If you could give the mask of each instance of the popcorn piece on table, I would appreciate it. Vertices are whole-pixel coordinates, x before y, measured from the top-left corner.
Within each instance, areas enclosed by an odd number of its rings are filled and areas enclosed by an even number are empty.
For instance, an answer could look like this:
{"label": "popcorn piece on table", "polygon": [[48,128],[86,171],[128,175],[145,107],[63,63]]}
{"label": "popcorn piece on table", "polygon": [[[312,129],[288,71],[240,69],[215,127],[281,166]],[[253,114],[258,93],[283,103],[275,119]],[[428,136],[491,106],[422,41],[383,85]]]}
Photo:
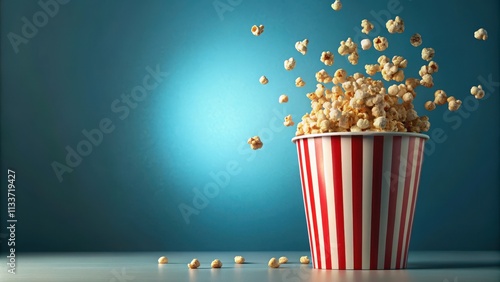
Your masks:
{"label": "popcorn piece on table", "polygon": [[332,9],[336,11],[337,11],[341,10],[342,6],[342,4],[340,0],[335,0],[334,3],[331,4]]}
{"label": "popcorn piece on table", "polygon": [[273,257],[273,258],[270,259],[268,263],[268,266],[272,268],[279,268],[280,265],[277,259]]}
{"label": "popcorn piece on table", "polygon": [[479,86],[475,86],[471,87],[470,93],[474,96],[475,96],[476,99],[480,99],[484,98],[485,94],[485,93],[481,85],[477,85]]}
{"label": "popcorn piece on table", "polygon": [[375,49],[379,51],[383,51],[387,49],[388,47],[388,42],[386,38],[381,36],[377,36],[377,37],[373,39],[373,45]]}
{"label": "popcorn piece on table", "polygon": [[421,45],[422,43],[422,38],[420,34],[418,33],[413,34],[410,38],[410,42],[412,46],[417,47]]}
{"label": "popcorn piece on table", "polygon": [[262,141],[261,141],[259,136],[255,136],[248,139],[247,143],[250,144],[251,149],[255,150],[259,149],[263,147],[263,145]]}
{"label": "popcorn piece on table", "polygon": [[431,111],[435,109],[436,108],[436,104],[432,101],[427,101],[424,105],[425,109],[429,111]]}
{"label": "popcorn piece on table", "polygon": [[448,109],[451,111],[457,111],[460,107],[462,103],[462,101],[461,100],[457,100],[455,97],[451,96],[447,98],[448,105]]}
{"label": "popcorn piece on table", "polygon": [[222,263],[219,259],[216,259],[212,261],[211,266],[213,268],[221,268],[223,264]]}
{"label": "popcorn piece on table", "polygon": [[421,54],[422,59],[427,61],[431,61],[435,54],[435,50],[432,48],[423,48]]}
{"label": "popcorn piece on table", "polygon": [[236,264],[243,264],[245,261],[244,257],[240,256],[235,256],[234,260]]}
{"label": "popcorn piece on table", "polygon": [[279,258],[279,264],[284,264],[288,262],[288,258],[284,256],[283,256]]}
{"label": "popcorn piece on table", "polygon": [[386,27],[390,34],[391,33],[403,33],[404,31],[404,21],[398,16],[396,16],[394,20],[391,19],[387,21],[386,26]]}
{"label": "popcorn piece on table", "polygon": [[293,122],[292,117],[293,116],[289,115],[285,117],[284,120],[284,124],[286,127],[293,126],[294,124],[294,120]]}
{"label": "popcorn piece on table", "polygon": [[374,26],[371,22],[366,19],[363,19],[361,23],[361,27],[363,28],[362,31],[362,33],[369,34],[370,31],[373,30]]}
{"label": "popcorn piece on table", "polygon": [[158,260],[158,264],[167,264],[168,262],[168,258],[164,256],[161,256]]}
{"label": "popcorn piece on table", "polygon": [[297,87],[301,87],[305,86],[306,83],[305,82],[301,77],[298,77],[295,81],[296,88]]}
{"label": "popcorn piece on table", "polygon": [[334,61],[334,55],[329,51],[323,51],[321,55],[320,60],[322,62],[326,65],[329,66],[333,65]]}
{"label": "popcorn piece on table", "polygon": [[262,25],[256,26],[258,25],[253,25],[251,29],[252,34],[256,36],[257,36],[261,35],[264,31],[264,26]]}
{"label": "popcorn piece on table", "polygon": [[301,258],[300,256],[300,263],[303,264],[308,264],[310,263],[310,259],[306,256],[302,256]]}
{"label": "popcorn piece on table", "polygon": [[487,40],[488,36],[487,31],[483,28],[482,28],[478,29],[478,30],[474,32],[474,37],[479,40]]}
{"label": "popcorn piece on table", "polygon": [[372,47],[372,43],[370,39],[366,38],[361,40],[361,44],[362,50],[367,50],[371,48]]}
{"label": "popcorn piece on table", "polygon": [[284,61],[284,67],[286,70],[290,70],[294,69],[294,68],[296,64],[296,63],[295,59],[292,57],[290,58],[289,59]]}
{"label": "popcorn piece on table", "polygon": [[295,45],[296,50],[302,54],[303,55],[305,55],[307,52],[307,46],[309,42],[308,39],[305,39],[301,41],[297,41]]}
{"label": "popcorn piece on table", "polygon": [[194,258],[196,259],[194,259],[188,264],[187,265],[189,269],[197,269],[200,265],[200,261],[199,263],[198,259]]}
{"label": "popcorn piece on table", "polygon": [[279,103],[287,103],[288,101],[288,96],[284,94],[283,94],[279,96]]}
{"label": "popcorn piece on table", "polygon": [[260,83],[264,85],[268,83],[269,82],[266,76],[261,76],[259,80]]}

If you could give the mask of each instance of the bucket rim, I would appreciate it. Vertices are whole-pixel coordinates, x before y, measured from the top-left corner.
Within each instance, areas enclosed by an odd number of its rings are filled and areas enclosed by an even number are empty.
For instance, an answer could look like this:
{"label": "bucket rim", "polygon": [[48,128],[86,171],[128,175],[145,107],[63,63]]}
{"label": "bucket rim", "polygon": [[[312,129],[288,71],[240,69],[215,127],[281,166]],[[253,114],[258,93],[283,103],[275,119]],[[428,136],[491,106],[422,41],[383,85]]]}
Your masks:
{"label": "bucket rim", "polygon": [[429,136],[425,134],[420,133],[408,132],[388,132],[368,131],[363,132],[331,132],[327,133],[309,134],[294,137],[290,140],[295,143],[297,141],[301,139],[318,138],[324,137],[339,136],[388,136],[417,137],[422,138],[428,140]]}

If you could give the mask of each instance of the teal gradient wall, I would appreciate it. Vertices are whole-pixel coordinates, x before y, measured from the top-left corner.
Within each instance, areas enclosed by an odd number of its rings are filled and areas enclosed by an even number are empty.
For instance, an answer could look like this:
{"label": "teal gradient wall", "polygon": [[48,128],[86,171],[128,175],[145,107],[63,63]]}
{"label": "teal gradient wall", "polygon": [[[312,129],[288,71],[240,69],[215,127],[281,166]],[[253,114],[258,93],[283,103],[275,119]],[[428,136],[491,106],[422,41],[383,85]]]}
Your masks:
{"label": "teal gradient wall", "polygon": [[[335,53],[335,64],[328,71],[344,68],[350,73],[364,72],[363,65],[375,62],[380,53],[374,50],[360,51],[360,63],[354,67],[336,52],[340,41],[351,37],[356,40],[382,35],[389,39],[388,56],[401,55],[409,60],[407,75],[416,76],[421,65],[420,50],[409,45],[409,37],[417,31],[423,36],[423,47],[434,47],[440,70],[434,77],[435,89],[419,89],[417,111],[424,115],[423,103],[439,88],[464,101],[461,111],[449,114],[443,106],[428,114],[432,124],[421,180],[411,244],[413,250],[499,250],[499,93],[499,2],[493,0],[472,4],[468,1],[395,0],[371,1],[345,1],[341,12],[332,11],[329,1],[284,0],[122,1],[73,0],[69,1],[42,0],[51,12],[44,25],[43,6],[37,1],[2,0],[0,5],[1,123],[0,239],[2,251],[6,251],[6,176],[8,167],[16,171],[17,251],[263,250],[305,250],[309,248],[295,147],[291,140],[296,130],[281,125],[284,116],[291,113],[297,123],[309,108],[309,101],[304,94],[315,89],[314,72],[326,67],[318,60],[322,51],[329,50]],[[381,23],[398,15],[406,22],[406,33],[389,35]],[[261,151],[251,151],[246,142],[247,138],[259,134],[266,143]],[[488,96],[478,102],[469,94],[470,86],[483,84]],[[360,23],[365,17],[379,26],[368,36],[360,33]],[[310,40],[308,55],[304,56],[295,51],[294,43],[305,38]],[[477,41],[472,35],[481,26],[489,31],[488,41]],[[295,70],[288,72],[283,69],[283,60],[293,56],[298,62]],[[250,26],[264,23],[265,31],[259,38],[250,34]],[[58,176],[53,167],[56,162],[71,169]],[[295,88],[294,82],[299,75],[307,82],[306,88]],[[280,105],[277,98],[284,92],[290,97],[290,103]],[[69,148],[89,155],[67,158]],[[41,24],[34,33],[22,19]],[[264,86],[257,83],[262,74],[271,81]],[[23,43],[12,43],[13,33],[24,38]],[[81,132],[93,132],[90,139]]]}

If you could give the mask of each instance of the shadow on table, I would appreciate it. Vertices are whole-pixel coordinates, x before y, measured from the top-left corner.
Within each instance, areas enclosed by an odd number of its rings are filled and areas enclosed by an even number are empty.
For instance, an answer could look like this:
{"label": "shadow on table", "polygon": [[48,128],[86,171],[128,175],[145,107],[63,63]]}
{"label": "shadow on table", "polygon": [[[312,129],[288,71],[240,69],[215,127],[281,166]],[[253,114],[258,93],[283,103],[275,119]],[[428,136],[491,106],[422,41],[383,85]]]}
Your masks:
{"label": "shadow on table", "polygon": [[500,267],[500,261],[473,262],[447,262],[433,261],[427,262],[423,261],[421,262],[415,262],[409,263],[407,269],[458,269],[481,268],[496,268]]}

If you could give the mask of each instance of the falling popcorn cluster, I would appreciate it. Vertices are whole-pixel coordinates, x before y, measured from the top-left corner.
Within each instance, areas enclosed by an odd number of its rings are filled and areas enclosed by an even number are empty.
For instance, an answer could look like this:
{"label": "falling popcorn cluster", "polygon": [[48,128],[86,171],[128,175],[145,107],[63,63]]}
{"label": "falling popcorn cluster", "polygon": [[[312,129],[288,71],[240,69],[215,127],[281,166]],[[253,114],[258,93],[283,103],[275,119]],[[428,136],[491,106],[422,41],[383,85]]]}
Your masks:
{"label": "falling popcorn cluster", "polygon": [[[421,59],[429,63],[421,65],[418,77],[406,77],[404,72],[409,63],[404,57],[396,55],[390,58],[382,54],[374,64],[366,64],[364,68],[367,75],[357,72],[349,75],[345,69],[338,69],[331,74],[325,68],[316,72],[315,77],[317,82],[315,91],[305,94],[310,100],[312,110],[304,115],[297,125],[296,136],[333,132],[359,132],[363,131],[396,132],[412,132],[419,133],[428,131],[430,127],[428,116],[419,116],[416,111],[414,105],[418,87],[433,88],[434,84],[433,74],[438,73],[439,65],[433,60],[436,53],[432,47],[423,47],[421,51]],[[424,102],[424,108],[429,111],[435,110],[437,106],[447,105],[448,111],[457,111],[463,102],[453,96],[448,96],[444,90],[439,89],[434,92],[434,99]],[[348,62],[357,66],[359,58],[358,44],[350,38],[341,41],[337,51],[340,56],[347,56]],[[383,52],[390,46],[388,38],[381,36],[376,36],[372,40],[365,38],[360,41],[360,49],[364,51],[368,50],[373,46],[376,51]],[[385,27],[390,34],[401,33],[405,32],[405,23],[401,17],[397,16],[387,21]],[[321,53],[319,60],[327,67],[331,66],[335,63],[334,53],[326,50]],[[295,49],[304,56],[307,52],[308,39],[304,39],[295,43]],[[485,96],[484,89],[480,85],[471,87],[470,93],[477,99],[481,99]],[[422,37],[418,32],[410,36],[410,44],[414,47],[419,47],[423,42]],[[374,29],[374,25],[364,18],[361,22],[362,33],[368,34]],[[260,149],[263,145],[259,138],[255,136],[247,140],[253,150]],[[284,68],[288,71],[293,70],[296,66],[295,58],[291,57],[284,61]],[[474,37],[479,40],[486,40],[488,36],[485,29],[481,28],[474,32]],[[284,118],[284,125],[288,127],[294,125],[291,114]],[[295,81],[295,87],[305,87],[305,81],[299,76]],[[342,3],[338,0],[332,4],[332,10],[339,11],[342,7]],[[278,103],[286,103],[290,99],[285,95],[280,95]],[[372,78],[380,72],[383,80]],[[268,80],[263,77],[260,82],[265,85]],[[386,86],[384,81],[391,84]]]}

